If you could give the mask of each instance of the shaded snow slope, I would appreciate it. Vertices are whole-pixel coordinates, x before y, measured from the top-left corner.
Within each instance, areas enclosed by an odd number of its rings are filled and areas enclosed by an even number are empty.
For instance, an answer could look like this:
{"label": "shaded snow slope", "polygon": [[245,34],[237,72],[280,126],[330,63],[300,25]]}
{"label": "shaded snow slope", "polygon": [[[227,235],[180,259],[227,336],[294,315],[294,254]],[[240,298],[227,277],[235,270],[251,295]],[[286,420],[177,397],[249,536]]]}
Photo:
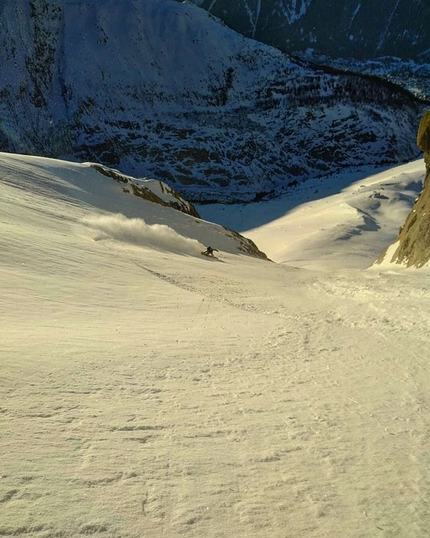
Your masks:
{"label": "shaded snow slope", "polygon": [[[83,180],[103,177],[85,166],[1,156],[0,194],[0,371],[0,535],[33,538],[74,537],[95,534],[100,538],[180,537],[293,538],[352,538],[380,536],[428,537],[430,479],[428,412],[430,405],[429,337],[430,331],[430,275],[337,269],[323,274],[235,254],[225,246],[217,261],[190,255],[188,244],[175,253],[153,235],[150,240],[133,241],[85,226],[82,219],[102,215],[102,201],[90,194]],[[183,241],[192,241],[192,229],[213,240],[216,228],[178,212],[152,204],[169,229],[182,231]],[[111,210],[133,219],[149,203],[116,194],[117,183],[111,182]],[[179,217],[189,224],[176,230]]]}

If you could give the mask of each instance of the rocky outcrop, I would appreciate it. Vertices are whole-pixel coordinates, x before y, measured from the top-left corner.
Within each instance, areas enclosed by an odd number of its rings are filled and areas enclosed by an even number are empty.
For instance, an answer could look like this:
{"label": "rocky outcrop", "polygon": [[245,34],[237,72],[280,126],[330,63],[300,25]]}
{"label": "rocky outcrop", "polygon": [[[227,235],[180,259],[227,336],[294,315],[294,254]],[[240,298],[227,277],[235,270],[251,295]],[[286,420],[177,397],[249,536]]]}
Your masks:
{"label": "rocky outcrop", "polygon": [[166,184],[160,181],[143,178],[139,179],[128,176],[118,171],[99,164],[90,165],[98,172],[113,179],[119,183],[127,185],[123,187],[123,191],[134,195],[151,202],[156,203],[165,207],[170,207],[177,210],[195,217],[201,218],[193,204],[185,200],[175,191]]}
{"label": "rocky outcrop", "polygon": [[405,265],[408,267],[422,267],[430,263],[430,111],[427,111],[423,117],[419,126],[417,141],[418,146],[424,153],[424,158],[426,166],[426,176],[424,182],[424,188],[416,200],[411,212],[407,218],[405,224],[400,230],[398,240],[395,245],[397,247],[390,260],[386,260],[391,254],[389,249],[381,255],[377,263],[384,261],[390,261],[393,263]]}
{"label": "rocky outcrop", "polygon": [[417,144],[420,149],[424,152],[424,157],[427,169],[430,168],[430,109],[424,115],[420,123],[417,138]]}

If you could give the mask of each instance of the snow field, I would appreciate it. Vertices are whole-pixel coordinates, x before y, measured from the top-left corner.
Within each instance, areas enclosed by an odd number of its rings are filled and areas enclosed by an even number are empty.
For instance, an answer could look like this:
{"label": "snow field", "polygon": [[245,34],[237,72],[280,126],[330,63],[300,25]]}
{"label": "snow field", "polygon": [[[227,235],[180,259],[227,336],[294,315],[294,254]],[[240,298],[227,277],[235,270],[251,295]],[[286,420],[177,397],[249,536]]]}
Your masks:
{"label": "snow field", "polygon": [[[9,167],[0,185],[1,300],[0,305],[0,536],[71,537],[92,534],[108,538],[152,536],[314,538],[425,537],[428,533],[430,482],[428,419],[430,384],[428,354],[430,315],[429,273],[419,272],[342,269],[317,271],[264,261],[235,253],[229,237],[218,261],[170,250],[169,244],[144,235],[122,236],[118,227],[138,216],[130,198],[124,197],[124,218],[88,202],[91,192],[71,188],[67,178],[61,194],[43,179],[48,171],[61,176],[61,165],[44,162],[39,177],[32,186],[29,160],[1,156]],[[163,209],[161,215],[171,230],[198,230],[200,244],[217,246],[220,229]],[[146,204],[142,204],[142,219],[155,224]],[[117,226],[99,228],[106,218]]]}

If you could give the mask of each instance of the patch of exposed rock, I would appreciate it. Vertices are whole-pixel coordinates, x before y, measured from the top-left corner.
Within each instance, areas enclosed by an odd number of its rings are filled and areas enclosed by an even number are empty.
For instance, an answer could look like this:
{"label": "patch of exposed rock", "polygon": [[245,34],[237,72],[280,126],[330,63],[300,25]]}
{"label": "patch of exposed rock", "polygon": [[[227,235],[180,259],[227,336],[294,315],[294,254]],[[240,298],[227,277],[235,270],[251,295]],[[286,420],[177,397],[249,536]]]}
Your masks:
{"label": "patch of exposed rock", "polygon": [[[415,202],[410,214],[408,216],[404,225],[400,230],[397,242],[398,245],[390,261],[394,263],[405,265],[408,267],[422,267],[430,262],[430,111],[427,111],[420,122],[417,139],[417,143],[419,147],[424,153],[424,158],[426,166],[426,176],[424,182],[424,188]],[[381,263],[387,256],[386,250],[376,262]]]}
{"label": "patch of exposed rock", "polygon": [[170,207],[195,217],[200,218],[200,216],[192,203],[185,200],[175,191],[166,184],[157,180],[145,179],[139,179],[128,176],[118,171],[99,164],[90,165],[98,172],[128,186],[123,188],[124,192],[131,193],[148,201],[164,206]]}

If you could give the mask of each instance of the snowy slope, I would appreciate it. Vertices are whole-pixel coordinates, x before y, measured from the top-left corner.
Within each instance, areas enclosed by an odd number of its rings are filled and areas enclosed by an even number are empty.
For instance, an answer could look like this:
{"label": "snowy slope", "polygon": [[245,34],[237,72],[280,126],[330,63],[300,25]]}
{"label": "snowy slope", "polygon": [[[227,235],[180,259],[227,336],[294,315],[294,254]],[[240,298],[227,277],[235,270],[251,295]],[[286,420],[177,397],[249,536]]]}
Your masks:
{"label": "snowy slope", "polygon": [[[340,268],[349,244],[344,240],[336,269],[326,272],[309,271],[238,254],[214,228],[168,208],[156,208],[171,230],[184,218],[182,244],[166,239],[159,229],[152,236],[117,234],[100,226],[100,221],[120,212],[130,218],[143,216],[135,198],[119,194],[113,181],[111,195],[100,200],[90,192],[88,182],[107,180],[85,165],[1,155],[0,194],[0,321],[0,535],[36,538],[73,537],[94,534],[101,538],[176,537],[295,538],[349,538],[387,536],[428,537],[430,479],[428,422],[429,396],[430,273],[426,272],[383,272]],[[223,240],[218,262],[196,255],[196,238],[186,235],[202,227],[200,240]],[[362,185],[383,189],[376,175]],[[362,229],[370,243],[380,233]],[[145,201],[144,219],[151,215]],[[380,212],[381,228],[387,212]],[[329,198],[334,217],[337,207]]]}
{"label": "snowy slope", "polygon": [[[100,166],[89,163],[80,164],[38,157],[0,153],[0,171],[3,182],[7,185],[17,186],[26,192],[39,194],[42,206],[58,196],[73,206],[83,204],[84,210],[77,223],[78,227],[83,225],[94,230],[96,240],[112,238],[140,245],[148,244],[153,248],[160,245],[165,249],[192,256],[199,256],[205,245],[216,244],[225,251],[234,253],[241,252],[264,258],[265,254],[259,251],[251,241],[224,227],[207,222],[193,215],[143,199],[140,195],[134,196],[130,191],[130,184],[153,191],[167,203],[172,201],[166,185],[161,192],[159,183],[144,179],[128,178],[129,182],[125,184],[97,171]],[[128,177],[117,173],[124,181]],[[181,200],[185,207],[187,202]]]}
{"label": "snowy slope", "polygon": [[222,222],[240,231],[264,248],[269,258],[277,262],[296,266],[329,270],[340,267],[365,268],[373,264],[385,248],[395,240],[418,194],[422,189],[426,166],[422,158],[414,162],[377,172],[369,168],[332,176],[329,182],[319,179],[308,182],[296,190],[295,195],[257,204],[233,206],[227,213],[223,206],[201,206],[201,214],[209,220]]}

